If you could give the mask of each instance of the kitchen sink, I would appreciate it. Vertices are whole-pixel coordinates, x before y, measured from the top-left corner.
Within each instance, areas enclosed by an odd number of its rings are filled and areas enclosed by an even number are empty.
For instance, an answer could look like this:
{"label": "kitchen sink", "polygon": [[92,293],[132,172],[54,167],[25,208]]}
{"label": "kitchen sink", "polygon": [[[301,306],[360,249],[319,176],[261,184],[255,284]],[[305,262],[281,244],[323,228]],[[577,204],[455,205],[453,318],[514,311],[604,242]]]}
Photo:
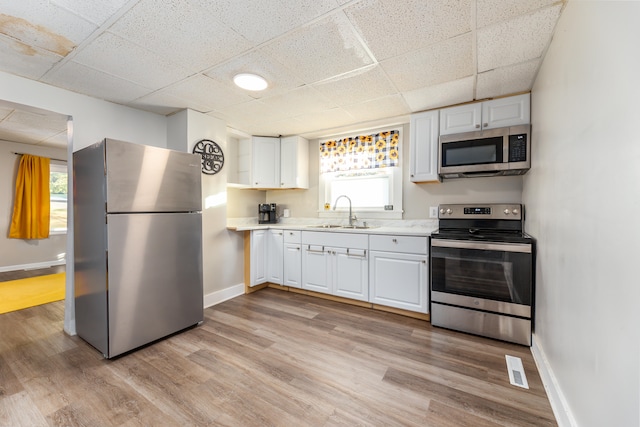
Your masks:
{"label": "kitchen sink", "polygon": [[340,226],[341,228],[348,229],[367,229],[376,228],[373,226],[361,225],[363,226],[356,225],[348,226],[350,225],[346,225],[344,226]]}
{"label": "kitchen sink", "polygon": [[341,228],[342,226],[335,224],[319,224],[317,225],[309,225],[306,227],[311,228]]}

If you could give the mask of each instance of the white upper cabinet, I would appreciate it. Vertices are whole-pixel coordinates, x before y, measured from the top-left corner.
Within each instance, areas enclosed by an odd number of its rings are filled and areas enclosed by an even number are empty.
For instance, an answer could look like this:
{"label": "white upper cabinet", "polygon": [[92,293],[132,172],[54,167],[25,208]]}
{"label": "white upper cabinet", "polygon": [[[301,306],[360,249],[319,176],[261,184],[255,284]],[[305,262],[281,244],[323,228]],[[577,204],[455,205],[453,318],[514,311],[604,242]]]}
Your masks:
{"label": "white upper cabinet", "polygon": [[530,123],[530,94],[525,94],[503,98],[482,102],[447,108],[440,110],[440,135],[444,135],[468,132],[495,128],[506,127]]}
{"label": "white upper cabinet", "polygon": [[428,111],[426,112],[412,114],[410,120],[410,180],[413,182],[432,182],[439,181],[438,172],[438,123],[439,111]]}
{"label": "white upper cabinet", "polygon": [[308,189],[309,185],[309,175],[308,171],[309,153],[309,144],[308,140],[298,136],[281,137],[280,148],[280,188],[291,188]]}
{"label": "white upper cabinet", "polygon": [[231,169],[229,176],[229,183],[259,189],[301,188],[307,189],[309,185],[308,169],[309,153],[309,144],[307,140],[298,136],[294,136],[282,138],[254,136],[250,138],[240,139],[237,147],[231,152],[237,161],[237,167]]}
{"label": "white upper cabinet", "polygon": [[280,138],[268,137],[254,137],[252,139],[252,179],[251,186],[255,188],[280,188]]}

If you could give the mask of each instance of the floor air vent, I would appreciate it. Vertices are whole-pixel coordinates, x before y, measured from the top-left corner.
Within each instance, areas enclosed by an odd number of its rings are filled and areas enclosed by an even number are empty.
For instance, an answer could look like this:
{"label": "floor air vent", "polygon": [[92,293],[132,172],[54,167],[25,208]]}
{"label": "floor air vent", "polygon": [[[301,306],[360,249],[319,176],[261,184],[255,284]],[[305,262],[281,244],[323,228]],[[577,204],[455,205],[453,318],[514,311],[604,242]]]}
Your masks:
{"label": "floor air vent", "polygon": [[513,356],[505,355],[507,367],[510,383],[513,385],[524,388],[529,389],[528,383],[526,377],[521,359]]}

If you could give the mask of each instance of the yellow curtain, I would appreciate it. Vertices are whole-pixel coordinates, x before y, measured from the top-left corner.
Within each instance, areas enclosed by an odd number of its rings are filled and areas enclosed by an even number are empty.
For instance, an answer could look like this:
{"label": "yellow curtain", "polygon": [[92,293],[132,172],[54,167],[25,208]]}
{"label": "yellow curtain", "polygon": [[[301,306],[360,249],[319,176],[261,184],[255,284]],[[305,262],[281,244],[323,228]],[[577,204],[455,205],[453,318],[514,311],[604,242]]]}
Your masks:
{"label": "yellow curtain", "polygon": [[26,239],[41,239],[49,237],[50,217],[50,192],[49,188],[50,158],[22,154],[17,177],[13,215],[9,234],[9,238]]}

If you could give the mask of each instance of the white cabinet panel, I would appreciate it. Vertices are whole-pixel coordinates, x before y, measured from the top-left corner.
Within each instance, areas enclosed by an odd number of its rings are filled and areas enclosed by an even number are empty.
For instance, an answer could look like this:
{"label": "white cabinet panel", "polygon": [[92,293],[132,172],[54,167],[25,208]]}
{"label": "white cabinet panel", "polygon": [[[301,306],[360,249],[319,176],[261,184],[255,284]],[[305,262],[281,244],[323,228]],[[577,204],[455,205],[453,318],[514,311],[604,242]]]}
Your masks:
{"label": "white cabinet panel", "polygon": [[525,94],[469,104],[447,108],[440,110],[440,135],[445,135],[520,125],[530,123],[530,94]]}
{"label": "white cabinet panel", "polygon": [[410,124],[410,178],[412,182],[432,182],[439,181],[438,170],[438,159],[439,111],[429,111],[411,115]]}
{"label": "white cabinet panel", "polygon": [[268,230],[251,230],[250,244],[251,248],[250,259],[250,286],[255,286],[267,282],[267,260],[266,256],[267,240],[267,234]]}
{"label": "white cabinet panel", "polygon": [[428,272],[426,255],[370,251],[370,302],[402,309],[424,313],[428,313]]}
{"label": "white cabinet panel", "polygon": [[300,288],[302,287],[302,267],[301,236],[301,232],[297,230],[285,230],[283,233],[284,246],[283,255],[283,285],[291,287]]}
{"label": "white cabinet panel", "polygon": [[302,254],[302,288],[318,292],[327,293],[332,293],[332,289],[330,265],[329,261],[330,257],[328,250],[322,246],[308,245],[303,245]]}
{"label": "white cabinet panel", "polygon": [[283,279],[283,234],[283,230],[269,230],[266,248],[267,248],[267,252],[266,256],[267,260],[267,281],[273,283],[283,285]]}
{"label": "white cabinet panel", "polygon": [[280,139],[271,137],[252,137],[252,186],[255,188],[280,188]]}
{"label": "white cabinet panel", "polygon": [[367,301],[369,292],[368,267],[367,250],[355,249],[335,248],[332,253],[334,272],[334,294],[343,297]]}
{"label": "white cabinet panel", "polygon": [[467,104],[459,106],[447,108],[440,110],[440,127],[439,131],[440,135],[444,135],[481,130],[481,120],[482,108],[481,103],[475,103],[473,104]]}
{"label": "white cabinet panel", "polygon": [[294,188],[307,189],[309,186],[309,173],[308,169],[309,155],[309,144],[308,140],[298,136],[281,137],[280,148],[280,188]]}
{"label": "white cabinet panel", "polygon": [[482,103],[482,113],[483,129],[488,129],[513,126],[530,123],[530,94],[524,94],[518,96],[503,98],[487,101]]}

